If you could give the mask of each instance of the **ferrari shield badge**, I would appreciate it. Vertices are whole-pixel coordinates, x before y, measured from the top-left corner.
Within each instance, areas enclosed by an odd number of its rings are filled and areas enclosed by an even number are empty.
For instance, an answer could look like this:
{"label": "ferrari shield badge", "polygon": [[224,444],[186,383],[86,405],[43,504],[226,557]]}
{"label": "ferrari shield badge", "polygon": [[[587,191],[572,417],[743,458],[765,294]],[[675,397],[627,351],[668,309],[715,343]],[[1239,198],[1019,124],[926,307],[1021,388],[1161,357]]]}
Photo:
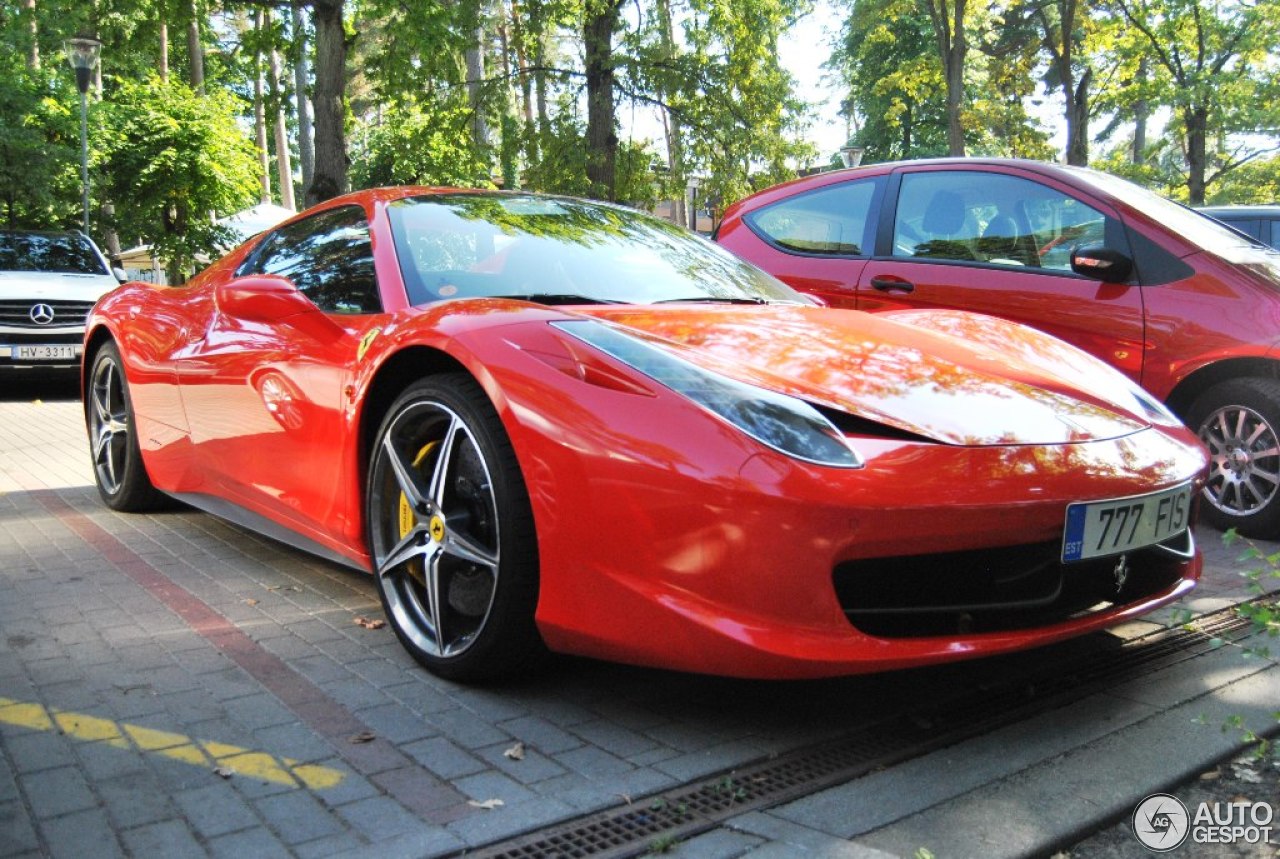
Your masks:
{"label": "ferrari shield badge", "polygon": [[357,360],[362,360],[371,344],[380,333],[380,328],[373,328],[364,334],[359,343],[357,354]]}

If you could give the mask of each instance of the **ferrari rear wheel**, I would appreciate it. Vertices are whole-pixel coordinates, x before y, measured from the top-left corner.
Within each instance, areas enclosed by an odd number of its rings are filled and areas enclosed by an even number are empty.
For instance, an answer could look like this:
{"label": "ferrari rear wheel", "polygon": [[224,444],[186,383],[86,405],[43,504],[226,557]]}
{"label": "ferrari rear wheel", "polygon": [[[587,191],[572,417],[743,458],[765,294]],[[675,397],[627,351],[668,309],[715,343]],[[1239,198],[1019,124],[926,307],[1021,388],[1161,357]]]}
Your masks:
{"label": "ferrari rear wheel", "polygon": [[169,499],[153,487],[142,461],[128,388],[119,351],[115,343],[107,343],[98,350],[94,357],[87,390],[87,422],[96,483],[100,496],[110,508],[124,512],[140,512],[164,506]]}
{"label": "ferrari rear wheel", "polygon": [[538,596],[538,567],[533,520],[527,493],[512,446],[485,392],[466,374],[449,374],[414,383],[397,400],[382,423],[372,452],[368,488],[368,521],[376,581],[386,614],[401,642],[422,665],[451,680],[478,681],[508,676],[530,668],[545,651],[533,620]]}
{"label": "ferrari rear wheel", "polygon": [[1280,381],[1260,378],[1246,378],[1227,381],[1210,388],[1192,404],[1187,421],[1209,449],[1212,467],[1203,494],[1202,515],[1206,521],[1222,529],[1235,528],[1244,536],[1271,539],[1280,536]]}

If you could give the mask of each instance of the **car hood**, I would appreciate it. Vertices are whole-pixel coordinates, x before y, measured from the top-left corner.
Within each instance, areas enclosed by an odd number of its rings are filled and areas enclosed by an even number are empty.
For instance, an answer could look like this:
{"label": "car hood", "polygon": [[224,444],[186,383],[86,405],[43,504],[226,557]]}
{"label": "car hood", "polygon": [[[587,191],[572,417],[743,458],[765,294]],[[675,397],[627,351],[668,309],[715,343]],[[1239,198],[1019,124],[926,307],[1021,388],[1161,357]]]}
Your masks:
{"label": "car hood", "polygon": [[1077,349],[1037,331],[999,319],[951,311],[880,314],[786,306],[754,307],[686,305],[678,307],[605,307],[582,309],[583,314],[611,322],[696,364],[738,380],[792,396],[904,432],[947,444],[976,446],[1074,443],[1121,437],[1151,426],[1130,383],[1115,371]]}
{"label": "car hood", "polygon": [[84,301],[94,302],[102,295],[119,285],[115,277],[107,274],[102,275],[48,272],[28,272],[0,271],[0,300],[33,299]]}

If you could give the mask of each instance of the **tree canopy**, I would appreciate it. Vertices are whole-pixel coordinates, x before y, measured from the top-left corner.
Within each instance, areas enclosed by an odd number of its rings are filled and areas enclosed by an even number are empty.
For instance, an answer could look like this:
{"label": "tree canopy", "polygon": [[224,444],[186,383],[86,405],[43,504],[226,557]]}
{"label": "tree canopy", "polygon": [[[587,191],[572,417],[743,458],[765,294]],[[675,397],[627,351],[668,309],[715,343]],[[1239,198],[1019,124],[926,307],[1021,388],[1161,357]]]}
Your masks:
{"label": "tree canopy", "polygon": [[[831,45],[816,47],[840,83],[844,117],[866,161],[953,154],[1006,155],[1101,165],[1184,201],[1271,202],[1277,182],[1279,0],[1109,0],[1095,5],[1063,0],[693,0],[69,0],[11,0],[0,5],[0,201],[7,226],[75,226],[80,216],[78,91],[63,54],[63,40],[79,34],[102,40],[104,57],[89,90],[93,233],[108,246],[151,242],[168,263],[183,269],[218,246],[214,220],[256,201],[315,202],[354,187],[393,183],[520,188],[613,199],[648,208],[666,199],[682,224],[688,189],[696,186],[699,205],[717,208],[750,191],[835,159],[805,140],[815,109],[797,98],[796,82],[779,61],[779,40],[820,2],[843,21]],[[631,120],[637,115],[654,119],[649,131]]]}

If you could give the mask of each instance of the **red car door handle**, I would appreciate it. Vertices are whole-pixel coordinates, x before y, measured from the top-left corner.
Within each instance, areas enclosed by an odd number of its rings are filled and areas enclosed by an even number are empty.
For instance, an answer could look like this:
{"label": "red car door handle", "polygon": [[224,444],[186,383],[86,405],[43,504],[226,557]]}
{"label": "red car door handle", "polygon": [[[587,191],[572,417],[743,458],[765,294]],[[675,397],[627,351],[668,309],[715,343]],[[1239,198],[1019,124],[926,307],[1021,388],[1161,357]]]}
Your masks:
{"label": "red car door handle", "polygon": [[880,291],[898,291],[909,293],[914,291],[914,284],[908,281],[895,276],[871,278],[869,282],[872,287]]}

